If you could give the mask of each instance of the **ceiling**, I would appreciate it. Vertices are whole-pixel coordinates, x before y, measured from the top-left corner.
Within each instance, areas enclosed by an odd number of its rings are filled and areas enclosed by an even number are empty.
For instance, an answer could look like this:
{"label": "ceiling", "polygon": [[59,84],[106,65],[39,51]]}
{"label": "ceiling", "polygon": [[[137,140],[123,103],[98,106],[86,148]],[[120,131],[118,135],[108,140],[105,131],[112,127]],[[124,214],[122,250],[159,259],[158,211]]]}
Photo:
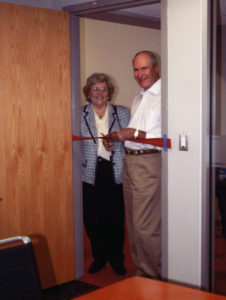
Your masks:
{"label": "ceiling", "polygon": [[[54,9],[58,10],[62,10],[63,7],[72,5],[88,3],[93,1],[87,0],[6,0],[4,1],[0,1],[1,2],[6,2],[10,3],[26,5],[38,7]],[[141,6],[127,9],[123,9],[119,11],[124,12],[131,14],[134,14],[142,16],[155,18],[160,19],[160,3],[156,3],[154,4]],[[219,23],[223,25],[226,25],[226,0],[219,0],[220,4],[220,19],[221,19]]]}

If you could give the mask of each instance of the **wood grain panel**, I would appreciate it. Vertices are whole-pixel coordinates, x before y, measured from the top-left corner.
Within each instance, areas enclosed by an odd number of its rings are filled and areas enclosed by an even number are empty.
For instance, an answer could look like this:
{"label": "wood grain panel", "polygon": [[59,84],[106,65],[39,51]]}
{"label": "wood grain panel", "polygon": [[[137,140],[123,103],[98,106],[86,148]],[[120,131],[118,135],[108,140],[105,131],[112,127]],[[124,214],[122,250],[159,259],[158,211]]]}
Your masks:
{"label": "wood grain panel", "polygon": [[0,143],[0,238],[18,235],[27,235],[33,238],[38,265],[43,288],[74,279],[74,252],[73,219],[72,175],[71,109],[70,104],[70,83],[69,20],[68,13],[29,7],[0,3],[0,35],[1,39],[0,50]]}

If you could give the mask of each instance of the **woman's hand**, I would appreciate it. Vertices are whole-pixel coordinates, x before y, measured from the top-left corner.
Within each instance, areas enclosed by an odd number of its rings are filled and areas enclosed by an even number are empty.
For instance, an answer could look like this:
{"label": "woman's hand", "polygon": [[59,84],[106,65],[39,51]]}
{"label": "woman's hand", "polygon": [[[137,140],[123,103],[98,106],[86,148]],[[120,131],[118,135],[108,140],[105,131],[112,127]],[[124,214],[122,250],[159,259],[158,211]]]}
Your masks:
{"label": "woman's hand", "polygon": [[112,152],[114,147],[114,143],[113,140],[109,139],[102,138],[104,139],[102,141],[104,146],[107,151]]}

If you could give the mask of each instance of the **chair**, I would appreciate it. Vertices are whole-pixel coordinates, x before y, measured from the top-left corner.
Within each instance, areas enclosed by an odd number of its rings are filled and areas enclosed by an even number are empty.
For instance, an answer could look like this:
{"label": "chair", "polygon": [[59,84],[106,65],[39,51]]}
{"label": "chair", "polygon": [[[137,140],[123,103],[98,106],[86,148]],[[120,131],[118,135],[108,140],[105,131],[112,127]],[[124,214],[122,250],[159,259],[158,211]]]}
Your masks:
{"label": "chair", "polygon": [[28,236],[17,236],[10,238],[0,240],[0,297],[1,300],[42,300],[42,293],[40,281],[36,263],[31,240]]}

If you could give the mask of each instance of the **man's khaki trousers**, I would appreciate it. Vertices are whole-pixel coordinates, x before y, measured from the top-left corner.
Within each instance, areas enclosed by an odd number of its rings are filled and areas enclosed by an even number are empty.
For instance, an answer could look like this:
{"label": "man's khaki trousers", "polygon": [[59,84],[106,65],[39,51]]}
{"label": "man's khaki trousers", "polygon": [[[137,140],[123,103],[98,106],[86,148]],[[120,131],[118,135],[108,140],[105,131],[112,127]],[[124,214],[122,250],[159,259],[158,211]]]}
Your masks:
{"label": "man's khaki trousers", "polygon": [[127,223],[127,227],[129,238],[131,254],[137,269],[137,275],[146,276],[156,278],[161,277],[161,153],[151,153],[153,154],[133,155],[126,155],[125,158],[123,178],[123,184],[125,207]]}

